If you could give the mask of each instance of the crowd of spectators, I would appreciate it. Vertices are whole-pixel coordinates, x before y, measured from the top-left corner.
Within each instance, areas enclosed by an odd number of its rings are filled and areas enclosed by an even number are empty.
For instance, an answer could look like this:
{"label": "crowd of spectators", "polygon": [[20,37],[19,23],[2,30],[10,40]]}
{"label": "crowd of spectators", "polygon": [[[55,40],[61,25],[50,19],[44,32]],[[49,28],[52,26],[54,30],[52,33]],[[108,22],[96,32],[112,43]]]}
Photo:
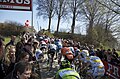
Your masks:
{"label": "crowd of spectators", "polygon": [[20,39],[20,41],[16,42],[16,36],[12,35],[11,38],[11,40],[6,44],[4,44],[4,40],[5,41],[3,37],[0,37],[0,79],[37,79],[39,75],[38,74],[33,72],[33,64],[32,64],[35,59],[34,53],[35,49],[34,44],[33,46],[34,42],[33,44],[34,40],[33,42],[32,37],[28,38],[26,43],[26,39],[22,36],[23,38]]}
{"label": "crowd of spectators", "polygon": [[118,53],[115,48],[111,49],[106,49],[108,50],[103,49],[103,47],[100,48],[102,49],[97,49],[96,54],[97,56],[101,58],[101,60],[107,61],[107,62],[112,64],[113,65],[120,66],[120,58],[118,54]]}

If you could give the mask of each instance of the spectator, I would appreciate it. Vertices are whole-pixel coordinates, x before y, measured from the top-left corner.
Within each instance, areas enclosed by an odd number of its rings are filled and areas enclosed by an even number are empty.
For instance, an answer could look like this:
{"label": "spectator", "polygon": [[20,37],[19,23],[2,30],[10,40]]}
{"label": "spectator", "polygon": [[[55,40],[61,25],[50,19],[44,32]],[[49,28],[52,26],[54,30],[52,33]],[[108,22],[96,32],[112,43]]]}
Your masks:
{"label": "spectator", "polygon": [[28,53],[30,58],[29,59],[30,61],[35,60],[34,55],[33,51],[34,53],[34,47],[31,45],[33,44],[25,43],[25,45],[23,49],[21,50]]}
{"label": "spectator", "polygon": [[29,79],[31,75],[32,71],[32,67],[30,63],[22,62],[18,62],[15,66],[13,71],[8,75],[7,76],[5,79]]}
{"label": "spectator", "polygon": [[114,53],[111,57],[111,62],[110,63],[114,65],[120,65],[120,61],[116,56]]}
{"label": "spectator", "polygon": [[3,41],[4,41],[1,37],[0,40],[0,79],[3,79],[6,75],[8,66],[4,63],[4,54],[3,49],[4,51],[3,45]]}
{"label": "spectator", "polygon": [[8,66],[7,73],[8,75],[14,68],[16,58],[15,55],[16,49],[15,51],[15,46],[11,45],[10,45],[6,48],[8,48],[8,52],[6,52],[5,57],[4,63]]}
{"label": "spectator", "polygon": [[107,51],[108,55],[107,56],[107,62],[111,62],[112,54],[112,52],[109,48]]}
{"label": "spectator", "polygon": [[115,48],[113,48],[112,51],[114,55],[118,58],[118,53],[117,53]]}
{"label": "spectator", "polygon": [[15,63],[15,58],[16,60],[15,55],[16,50],[14,49],[16,49],[15,46],[11,45],[10,45],[7,47],[7,52],[5,54],[5,62],[8,66],[12,63]]}
{"label": "spectator", "polygon": [[105,49],[104,50],[103,46],[100,47],[99,57],[101,60],[104,59],[104,55]]}
{"label": "spectator", "polygon": [[25,42],[25,38],[21,38],[21,42],[20,40],[16,45],[16,52],[15,55],[17,59],[19,54],[21,51],[23,47],[24,49]]}
{"label": "spectator", "polygon": [[15,42],[16,36],[12,35],[11,38],[10,42],[6,44],[5,48],[10,45],[14,45],[15,47]]}
{"label": "spectator", "polygon": [[94,45],[90,45],[89,48],[90,57],[91,56],[95,56],[96,53],[94,49]]}
{"label": "spectator", "polygon": [[17,62],[21,61],[28,62],[29,60],[29,54],[27,52],[23,51],[22,52],[19,56],[18,55]]}
{"label": "spectator", "polygon": [[107,61],[108,52],[106,51],[104,51],[104,55],[102,56],[104,56],[103,60]]}
{"label": "spectator", "polygon": [[96,56],[100,57],[99,56],[100,49],[96,49],[95,53],[96,51]]}

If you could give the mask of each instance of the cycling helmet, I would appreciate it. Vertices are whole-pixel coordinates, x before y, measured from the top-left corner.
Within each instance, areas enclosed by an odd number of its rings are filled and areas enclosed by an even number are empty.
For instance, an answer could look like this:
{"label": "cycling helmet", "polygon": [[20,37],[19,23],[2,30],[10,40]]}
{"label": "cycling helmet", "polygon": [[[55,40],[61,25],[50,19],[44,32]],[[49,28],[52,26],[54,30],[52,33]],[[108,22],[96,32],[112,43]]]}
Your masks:
{"label": "cycling helmet", "polygon": [[66,60],[62,61],[60,65],[60,69],[69,68],[70,68],[70,62]]}
{"label": "cycling helmet", "polygon": [[81,55],[82,58],[88,57],[89,55],[89,54],[88,50],[82,50]]}

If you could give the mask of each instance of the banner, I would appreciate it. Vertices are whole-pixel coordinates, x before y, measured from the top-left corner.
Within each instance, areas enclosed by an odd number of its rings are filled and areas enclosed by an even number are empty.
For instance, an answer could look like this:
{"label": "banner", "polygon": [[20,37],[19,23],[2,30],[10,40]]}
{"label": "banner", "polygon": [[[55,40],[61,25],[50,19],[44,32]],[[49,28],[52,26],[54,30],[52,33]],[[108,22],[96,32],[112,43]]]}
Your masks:
{"label": "banner", "polygon": [[114,79],[120,79],[120,67],[118,66],[113,65],[105,61],[103,61],[104,67],[105,65],[105,70],[107,75]]}
{"label": "banner", "polygon": [[32,11],[32,0],[0,0],[0,9],[9,10],[17,10],[28,11]]}

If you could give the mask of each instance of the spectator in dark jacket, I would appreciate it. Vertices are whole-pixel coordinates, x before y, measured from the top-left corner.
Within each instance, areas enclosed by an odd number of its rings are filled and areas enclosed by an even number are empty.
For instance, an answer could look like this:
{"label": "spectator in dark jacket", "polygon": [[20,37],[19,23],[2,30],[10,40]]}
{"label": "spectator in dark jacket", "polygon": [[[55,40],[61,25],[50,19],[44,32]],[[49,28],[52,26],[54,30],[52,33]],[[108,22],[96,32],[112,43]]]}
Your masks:
{"label": "spectator in dark jacket", "polygon": [[35,60],[34,53],[33,54],[34,48],[32,45],[33,44],[26,43],[23,49],[21,50],[28,53],[29,55],[29,61]]}
{"label": "spectator in dark jacket", "polygon": [[15,55],[17,59],[19,55],[19,54],[24,47],[25,43],[25,38],[21,38],[21,42],[20,40],[16,45],[16,52]]}
{"label": "spectator in dark jacket", "polygon": [[14,68],[15,60],[16,60],[15,55],[16,49],[15,51],[15,46],[11,45],[10,44],[7,48],[8,52],[5,53],[4,62],[8,67],[7,72],[8,75]]}
{"label": "spectator in dark jacket", "polygon": [[113,54],[111,60],[111,62],[110,63],[114,65],[120,65],[120,60],[115,56],[117,55]]}
{"label": "spectator in dark jacket", "polygon": [[117,53],[115,48],[113,48],[112,51],[114,55],[118,58],[119,54],[118,56],[118,53]]}
{"label": "spectator in dark jacket", "polygon": [[104,54],[105,50],[102,46],[100,47],[99,58],[103,60],[104,58]]}
{"label": "spectator in dark jacket", "polygon": [[10,45],[14,45],[15,47],[15,42],[16,36],[12,35],[11,38],[10,42],[6,44],[5,48]]}

